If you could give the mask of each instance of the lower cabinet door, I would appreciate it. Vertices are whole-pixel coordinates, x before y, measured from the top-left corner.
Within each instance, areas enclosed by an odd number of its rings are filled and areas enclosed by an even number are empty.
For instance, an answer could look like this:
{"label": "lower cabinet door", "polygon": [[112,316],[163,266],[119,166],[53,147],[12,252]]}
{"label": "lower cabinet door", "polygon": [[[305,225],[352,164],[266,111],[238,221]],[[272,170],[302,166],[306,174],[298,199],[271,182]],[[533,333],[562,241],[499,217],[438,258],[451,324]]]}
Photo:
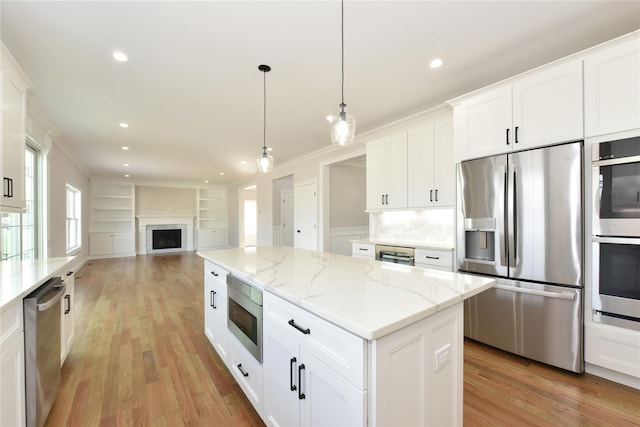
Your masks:
{"label": "lower cabinet door", "polygon": [[302,372],[299,387],[300,393],[306,397],[300,400],[300,425],[309,426],[326,426],[330,425],[359,426],[364,426],[366,409],[366,393],[360,390],[322,362],[301,348],[300,354],[302,363],[299,367]]}
{"label": "lower cabinet door", "polygon": [[17,337],[0,352],[0,390],[2,390],[2,397],[0,400],[0,426],[22,426],[26,424],[25,416],[26,412],[25,405],[25,387],[24,348],[24,333],[20,333]]}
{"label": "lower cabinet door", "polygon": [[298,345],[293,341],[282,334],[277,327],[265,321],[264,330],[263,353],[264,385],[264,412],[263,419],[269,426],[295,426],[300,425],[299,410],[299,387],[298,374],[302,373]]}

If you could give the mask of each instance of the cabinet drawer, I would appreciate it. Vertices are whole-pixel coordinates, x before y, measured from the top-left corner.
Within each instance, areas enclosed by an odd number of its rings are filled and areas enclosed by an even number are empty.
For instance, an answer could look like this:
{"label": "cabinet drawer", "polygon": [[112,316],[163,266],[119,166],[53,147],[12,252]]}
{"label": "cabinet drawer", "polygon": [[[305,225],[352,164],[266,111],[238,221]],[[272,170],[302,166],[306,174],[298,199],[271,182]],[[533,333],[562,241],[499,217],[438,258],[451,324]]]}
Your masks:
{"label": "cabinet drawer", "polygon": [[0,347],[4,347],[4,344],[11,342],[15,336],[19,335],[24,330],[23,323],[23,303],[22,299],[19,299],[1,309],[0,316]]}
{"label": "cabinet drawer", "polygon": [[229,272],[215,264],[209,261],[205,261],[205,277],[211,277],[218,282],[226,286],[226,278]]}
{"label": "cabinet drawer", "polygon": [[361,389],[365,388],[364,362],[365,358],[365,341],[361,338],[307,311],[268,292],[264,292],[264,328],[277,328],[307,351],[312,354],[341,375],[354,385]]}
{"label": "cabinet drawer", "polygon": [[357,257],[368,258],[375,259],[375,244],[357,243],[352,243],[352,256]]}
{"label": "cabinet drawer", "polygon": [[232,360],[229,368],[248,398],[251,402],[258,413],[262,413],[263,397],[263,377],[262,366],[245,348],[235,337],[231,336],[231,354]]}
{"label": "cabinet drawer", "polygon": [[429,249],[415,249],[415,262],[417,266],[427,266],[442,267],[447,268],[450,272],[453,267],[453,255],[452,251],[437,250]]}

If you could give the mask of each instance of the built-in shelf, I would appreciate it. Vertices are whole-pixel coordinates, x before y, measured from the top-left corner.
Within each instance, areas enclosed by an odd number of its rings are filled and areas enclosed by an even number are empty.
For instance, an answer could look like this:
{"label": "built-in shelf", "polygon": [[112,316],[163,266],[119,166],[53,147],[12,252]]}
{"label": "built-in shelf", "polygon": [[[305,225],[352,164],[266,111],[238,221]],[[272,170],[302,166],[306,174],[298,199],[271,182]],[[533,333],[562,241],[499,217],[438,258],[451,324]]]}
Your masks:
{"label": "built-in shelf", "polygon": [[202,249],[227,246],[229,241],[228,232],[227,195],[225,190],[221,189],[201,188],[198,191],[197,245],[198,249]]}
{"label": "built-in shelf", "polygon": [[130,256],[135,254],[135,188],[133,184],[101,181],[91,181],[90,192],[90,216],[89,220],[90,244],[90,256],[95,257]]}

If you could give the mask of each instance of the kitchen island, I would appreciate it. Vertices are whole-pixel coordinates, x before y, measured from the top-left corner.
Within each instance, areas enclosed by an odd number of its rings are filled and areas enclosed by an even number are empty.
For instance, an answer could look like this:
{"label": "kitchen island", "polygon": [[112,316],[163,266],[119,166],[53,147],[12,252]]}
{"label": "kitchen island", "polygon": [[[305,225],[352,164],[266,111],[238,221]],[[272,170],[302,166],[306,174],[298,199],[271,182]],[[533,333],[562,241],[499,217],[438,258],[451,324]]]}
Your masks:
{"label": "kitchen island", "polygon": [[[480,277],[418,268],[286,247],[259,247],[199,252],[205,260],[205,332],[267,425],[333,424],[350,425],[462,425],[463,300],[492,287],[495,280]],[[247,353],[245,348],[226,328],[227,308],[226,275],[231,275],[264,292],[260,342],[262,364]],[[218,311],[218,316],[207,316],[207,311]]]}

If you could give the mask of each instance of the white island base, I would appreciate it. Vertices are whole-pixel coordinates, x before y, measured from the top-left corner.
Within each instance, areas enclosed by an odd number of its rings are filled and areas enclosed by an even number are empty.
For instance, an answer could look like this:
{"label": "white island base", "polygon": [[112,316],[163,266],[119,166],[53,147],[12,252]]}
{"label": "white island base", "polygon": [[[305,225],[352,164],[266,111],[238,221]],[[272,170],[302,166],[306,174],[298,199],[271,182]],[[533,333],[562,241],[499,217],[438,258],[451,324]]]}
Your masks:
{"label": "white island base", "polygon": [[[205,329],[208,337],[266,424],[272,426],[310,425],[369,426],[461,426],[463,421],[463,300],[495,285],[492,279],[409,267],[398,270],[378,262],[287,248],[269,247],[250,250],[234,249],[199,253],[205,260]],[[258,363],[226,328],[226,277],[229,273],[263,290],[262,364]]]}

